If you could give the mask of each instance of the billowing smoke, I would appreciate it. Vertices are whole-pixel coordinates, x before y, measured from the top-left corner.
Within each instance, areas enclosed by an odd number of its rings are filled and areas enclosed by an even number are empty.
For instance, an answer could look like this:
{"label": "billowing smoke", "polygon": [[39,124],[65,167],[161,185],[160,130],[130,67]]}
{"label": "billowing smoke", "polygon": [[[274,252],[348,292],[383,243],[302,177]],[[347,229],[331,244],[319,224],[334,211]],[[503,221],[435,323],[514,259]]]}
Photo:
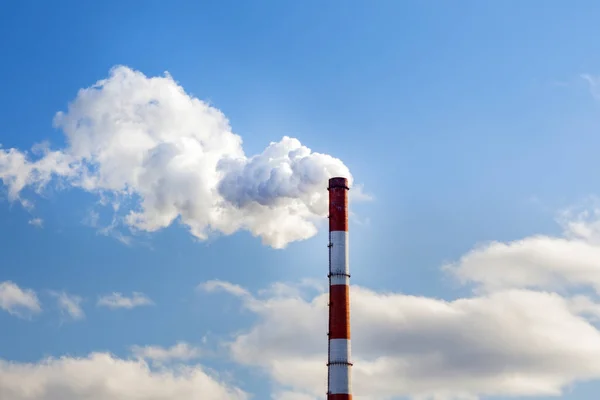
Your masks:
{"label": "billowing smoke", "polygon": [[121,213],[120,222],[132,228],[144,231],[155,231],[168,226],[178,219],[199,239],[207,239],[212,232],[228,234],[244,229],[262,238],[263,242],[276,248],[281,248],[293,241],[305,239],[316,233],[315,222],[325,216],[327,211],[327,178],[340,174],[352,180],[348,169],[340,160],[325,154],[315,153],[295,139],[287,137],[269,146],[260,154],[249,158],[244,154],[241,137],[233,133],[227,119],[219,110],[188,94],[170,76],[150,77],[124,66],[112,68],[108,78],[80,91],[66,112],[58,112],[53,123],[64,132],[68,143],[65,148],[53,151],[46,145],[35,146],[30,154],[14,149],[0,149],[0,179],[8,189],[8,197],[29,206],[22,193],[25,187],[40,191],[50,183],[77,187],[112,200],[115,210],[124,198],[135,199],[135,206]]}

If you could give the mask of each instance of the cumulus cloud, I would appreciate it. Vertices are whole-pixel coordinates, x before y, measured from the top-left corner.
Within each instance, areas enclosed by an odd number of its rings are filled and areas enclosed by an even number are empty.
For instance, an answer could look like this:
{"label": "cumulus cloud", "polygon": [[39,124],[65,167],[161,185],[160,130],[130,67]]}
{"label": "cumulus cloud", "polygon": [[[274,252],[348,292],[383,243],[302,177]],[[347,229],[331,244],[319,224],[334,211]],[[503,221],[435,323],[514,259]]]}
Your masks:
{"label": "cumulus cloud", "polygon": [[179,365],[168,368],[163,367],[156,369],[150,368],[146,361],[121,359],[107,353],[94,353],[82,358],[67,357],[46,359],[36,363],[22,363],[0,360],[0,394],[3,399],[18,400],[102,400],[125,399],[152,400],[174,400],[198,398],[208,400],[244,400],[248,398],[245,392],[198,365],[194,366]]}
{"label": "cumulus cloud", "polygon": [[118,292],[114,292],[108,295],[102,296],[97,300],[97,305],[107,307],[113,309],[121,308],[130,309],[141,306],[153,305],[154,303],[151,299],[144,294],[137,292],[133,292],[131,297],[127,297]]}
{"label": "cumulus cloud", "polygon": [[[359,398],[382,400],[406,396],[416,399],[475,399],[481,396],[558,396],[568,386],[579,381],[600,379],[600,332],[597,328],[600,315],[599,293],[600,283],[600,207],[582,211],[570,210],[561,214],[558,221],[563,228],[561,236],[537,235],[508,243],[494,242],[480,246],[443,268],[466,284],[474,284],[474,296],[449,301],[394,293],[380,293],[357,286],[352,286],[353,368],[354,391]],[[326,319],[327,294],[310,295],[295,285],[280,283],[254,294],[236,284],[211,280],[200,286],[208,291],[220,290],[238,297],[245,308],[256,314],[257,322],[248,330],[238,334],[227,345],[233,358],[243,364],[261,368],[279,384],[275,393],[286,393],[291,396],[319,396],[325,389]],[[586,294],[586,288],[594,288],[597,294]]]}
{"label": "cumulus cloud", "polygon": [[[483,295],[449,301],[394,293],[380,293],[354,285],[351,289],[353,336],[353,384],[356,397],[378,400],[408,396],[415,399],[472,399],[481,396],[559,396],[563,389],[574,382],[600,378],[600,333],[586,315],[598,314],[598,304],[585,296],[565,297],[555,293],[520,289],[506,289]],[[276,288],[254,295],[234,285],[208,283],[207,287],[223,290],[240,298],[244,307],[256,315],[257,323],[248,330],[237,334],[227,345],[234,360],[245,365],[262,368],[277,384],[276,392],[299,398],[319,397],[325,390],[325,377],[327,298],[326,292],[308,297],[304,291],[293,285],[278,283]]]}
{"label": "cumulus cloud", "polygon": [[0,308],[1,308],[11,314],[23,318],[27,318],[42,311],[41,306],[35,291],[28,289],[22,289],[17,285],[10,281],[0,282]]}
{"label": "cumulus cloud", "polygon": [[79,296],[69,294],[63,291],[59,292],[51,291],[51,295],[55,297],[59,308],[63,314],[63,315],[67,315],[71,318],[75,320],[80,320],[85,318],[85,314],[81,306],[82,301],[83,303],[83,298]]}
{"label": "cumulus cloud", "polygon": [[579,212],[568,210],[562,213],[558,221],[564,227],[562,236],[537,235],[506,243],[500,242],[491,242],[478,247],[466,254],[457,261],[446,265],[445,269],[464,283],[474,282],[480,290],[492,291],[504,288],[548,288],[554,290],[563,290],[585,287],[590,287],[600,294],[600,209],[593,208]]}
{"label": "cumulus cloud", "polygon": [[193,346],[185,342],[179,342],[170,348],[166,348],[158,346],[134,346],[130,349],[136,358],[148,360],[157,363],[164,363],[172,361],[187,361],[197,359],[202,353],[199,348]]}
{"label": "cumulus cloud", "polygon": [[[188,94],[170,76],[148,77],[125,66],[112,68],[109,77],[79,92],[66,111],[56,113],[54,125],[65,133],[68,145],[63,149],[51,151],[47,145],[36,147],[34,156],[16,149],[0,149],[0,178],[8,188],[9,199],[22,199],[22,191],[29,187],[40,191],[53,180],[103,196],[122,212],[118,221],[134,229],[151,232],[168,226],[178,219],[196,238],[205,239],[213,232],[231,234],[239,230],[247,230],[273,247],[280,248],[291,242],[308,238],[316,233],[316,225],[327,213],[327,179],[335,175],[347,176],[352,183],[352,175],[342,161],[329,155],[313,152],[294,138],[284,137],[278,142],[273,142],[260,154],[248,157],[243,150],[241,137],[233,133],[228,121],[221,111]],[[359,185],[356,199],[363,198]],[[134,207],[123,207],[128,201]]]}

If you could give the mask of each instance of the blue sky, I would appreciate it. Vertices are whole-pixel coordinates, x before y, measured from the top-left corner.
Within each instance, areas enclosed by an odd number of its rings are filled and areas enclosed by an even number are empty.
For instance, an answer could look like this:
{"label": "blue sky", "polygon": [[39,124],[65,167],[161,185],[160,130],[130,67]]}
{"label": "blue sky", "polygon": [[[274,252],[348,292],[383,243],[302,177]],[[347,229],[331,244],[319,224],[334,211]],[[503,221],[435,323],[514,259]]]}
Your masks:
{"label": "blue sky", "polygon": [[[594,317],[598,312],[600,237],[597,177],[600,117],[599,99],[600,47],[596,39],[600,5],[591,1],[530,3],[461,1],[455,2],[380,1],[230,2],[6,2],[0,5],[0,76],[4,76],[0,99],[0,285],[0,386],[11,400],[50,399],[56,384],[66,400],[92,398],[76,390],[69,367],[55,361],[37,376],[32,372],[45,357],[65,357],[89,375],[133,376],[122,385],[166,388],[160,400],[196,395],[211,399],[241,399],[246,394],[220,391],[234,386],[255,398],[322,399],[326,348],[322,286],[327,283],[326,226],[322,211],[327,175],[350,170],[357,190],[372,198],[352,201],[351,266],[357,312],[353,313],[356,397],[388,399],[436,395],[445,400],[479,396],[591,399],[600,386],[600,336]],[[263,153],[272,141],[282,151],[302,145],[335,159],[310,154],[289,180],[260,182],[275,167]],[[225,155],[238,156],[238,163],[224,169],[233,184],[224,189],[212,183],[216,161]],[[168,379],[182,365],[215,373],[221,384],[208,375],[178,383]],[[135,132],[152,138],[152,145],[125,151]],[[150,202],[137,226],[125,217],[145,200]],[[210,220],[215,198],[228,204],[225,217]],[[191,145],[197,133],[213,145],[196,152]],[[131,394],[103,387],[99,396],[130,398]],[[28,394],[19,387],[31,386],[48,373],[39,392]],[[97,97],[79,91],[106,79]],[[33,154],[31,146],[44,141],[54,153]],[[108,368],[92,352],[123,362]],[[83,160],[87,145],[106,156]],[[175,153],[191,164],[165,166]],[[152,97],[158,108],[132,111]],[[82,162],[97,180],[84,184]],[[130,300],[138,293],[139,305],[115,298],[115,292]],[[223,118],[204,110],[202,103],[221,111]],[[57,112],[64,112],[66,122],[52,124]],[[2,373],[18,384],[3,387]],[[208,226],[206,239],[192,228]],[[60,156],[64,164],[51,164],[51,154]],[[16,193],[14,179],[27,181]],[[75,122],[95,121],[92,130]],[[177,220],[160,223],[171,212]],[[238,134],[244,144],[233,145]]]}

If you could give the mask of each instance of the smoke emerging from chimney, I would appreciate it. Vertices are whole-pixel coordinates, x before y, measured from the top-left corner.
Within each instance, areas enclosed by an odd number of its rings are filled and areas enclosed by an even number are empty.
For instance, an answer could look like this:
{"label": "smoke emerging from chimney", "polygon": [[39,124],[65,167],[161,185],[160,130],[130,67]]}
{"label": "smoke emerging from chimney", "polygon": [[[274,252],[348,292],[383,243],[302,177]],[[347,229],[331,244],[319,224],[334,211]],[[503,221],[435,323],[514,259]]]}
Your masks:
{"label": "smoke emerging from chimney", "polygon": [[0,179],[8,191],[9,199],[31,207],[23,192],[26,188],[39,192],[52,183],[55,187],[75,187],[98,195],[104,203],[110,203],[117,214],[115,221],[132,229],[151,232],[167,227],[177,220],[186,226],[195,237],[204,241],[213,233],[230,234],[245,229],[272,247],[283,249],[288,243],[312,237],[316,232],[316,222],[327,215],[327,193],[322,192],[329,178],[337,175],[352,177],[342,161],[326,154],[315,153],[295,139],[288,137],[272,143],[260,154],[248,158],[243,151],[241,137],[233,133],[226,117],[219,110],[188,94],[169,76],[150,77],[124,66],[112,68],[108,78],[80,91],[65,112],[56,113],[54,125],[64,133],[67,145],[62,149],[52,150],[47,144],[37,145],[29,152],[0,148]]}

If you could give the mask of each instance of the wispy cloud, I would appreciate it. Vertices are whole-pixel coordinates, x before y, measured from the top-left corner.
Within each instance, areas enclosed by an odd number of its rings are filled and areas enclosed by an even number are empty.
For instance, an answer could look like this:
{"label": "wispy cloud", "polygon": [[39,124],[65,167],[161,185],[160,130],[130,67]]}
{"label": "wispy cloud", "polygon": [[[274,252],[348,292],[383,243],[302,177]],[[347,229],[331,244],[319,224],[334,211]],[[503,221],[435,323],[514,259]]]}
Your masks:
{"label": "wispy cloud", "polygon": [[29,224],[36,227],[41,228],[43,227],[43,220],[40,218],[33,218],[28,221],[28,225]]}
{"label": "wispy cloud", "polygon": [[243,297],[250,296],[250,292],[243,288],[239,285],[224,281],[218,280],[210,280],[202,283],[197,286],[197,290],[202,291],[209,292],[223,291],[232,294],[236,296]]}
{"label": "wispy cloud", "polygon": [[131,351],[136,358],[150,360],[156,363],[163,363],[171,361],[187,361],[199,358],[201,354],[200,349],[185,342],[179,342],[170,348],[166,348],[159,346],[132,346]]}
{"label": "wispy cloud", "polygon": [[[100,215],[97,210],[91,209],[85,217],[83,218],[82,223],[96,229],[97,234],[108,237],[111,237],[128,246],[132,245],[134,237],[126,235],[120,231],[119,221],[114,215],[109,225],[101,226],[100,219]],[[97,202],[101,205],[106,205],[105,197],[101,197],[101,201]],[[115,206],[115,212],[118,211],[118,207]]]}
{"label": "wispy cloud", "polygon": [[590,92],[594,98],[599,99],[600,99],[600,77],[589,74],[581,74],[580,77],[587,82]]}
{"label": "wispy cloud", "polygon": [[36,293],[30,289],[22,289],[17,285],[10,281],[5,281],[0,283],[0,308],[13,315],[23,318],[27,318],[34,314],[41,313],[42,309]]}
{"label": "wispy cloud", "polygon": [[52,291],[50,294],[57,298],[57,303],[63,315],[67,315],[75,320],[80,320],[86,317],[81,305],[83,298],[79,296],[69,294],[63,291],[61,292],[56,292]]}
{"label": "wispy cloud", "polygon": [[154,303],[151,299],[144,294],[139,292],[133,292],[131,297],[122,296],[124,295],[118,292],[114,292],[108,295],[102,296],[98,299],[97,305],[107,307],[113,309],[121,308],[130,309],[141,306],[153,305]]}

